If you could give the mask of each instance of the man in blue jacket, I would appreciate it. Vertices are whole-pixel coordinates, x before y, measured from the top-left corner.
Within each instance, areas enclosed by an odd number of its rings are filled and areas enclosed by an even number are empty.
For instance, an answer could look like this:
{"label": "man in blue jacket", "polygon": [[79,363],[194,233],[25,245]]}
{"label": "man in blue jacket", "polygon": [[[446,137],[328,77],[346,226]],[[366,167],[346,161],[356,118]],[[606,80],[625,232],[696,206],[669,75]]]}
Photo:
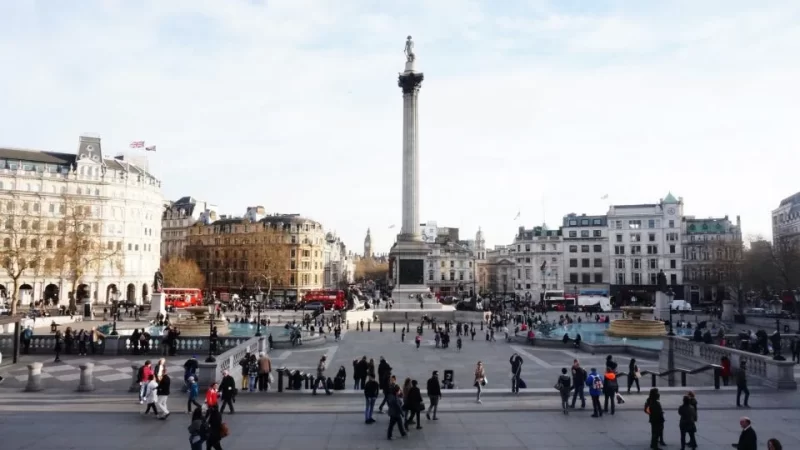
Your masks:
{"label": "man in blue jacket", "polygon": [[601,417],[603,412],[599,399],[602,394],[603,388],[603,381],[599,374],[597,374],[596,368],[591,368],[591,372],[588,376],[585,383],[589,388],[589,392],[592,400],[593,410],[594,412],[591,417]]}

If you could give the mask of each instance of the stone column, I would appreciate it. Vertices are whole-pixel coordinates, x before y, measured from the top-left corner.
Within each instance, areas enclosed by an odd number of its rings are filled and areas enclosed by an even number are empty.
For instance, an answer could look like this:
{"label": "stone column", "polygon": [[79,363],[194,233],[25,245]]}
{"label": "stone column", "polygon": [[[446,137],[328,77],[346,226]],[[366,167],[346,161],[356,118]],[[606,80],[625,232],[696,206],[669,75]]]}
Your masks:
{"label": "stone column", "polygon": [[722,305],[723,305],[722,314],[722,320],[726,322],[733,322],[736,310],[735,306],[736,302],[732,300],[723,300]]}
{"label": "stone column", "polygon": [[86,363],[79,366],[80,370],[80,378],[79,385],[77,389],[80,392],[88,392],[94,390],[93,377],[93,373],[94,363]]}
{"label": "stone column", "polygon": [[35,362],[27,365],[28,371],[28,380],[24,392],[36,392],[40,391],[44,388],[41,383],[41,377],[43,364],[39,362]]}
{"label": "stone column", "polygon": [[418,93],[425,75],[413,71],[413,66],[407,64],[406,71],[399,76],[398,84],[403,90],[403,145],[402,204],[402,225],[401,234],[405,240],[417,241],[421,239],[419,227],[419,138],[418,125]]}
{"label": "stone column", "polygon": [[129,388],[129,392],[140,392],[140,386],[139,382],[138,373],[140,365],[136,364],[131,364],[132,371],[132,375],[131,384]]}

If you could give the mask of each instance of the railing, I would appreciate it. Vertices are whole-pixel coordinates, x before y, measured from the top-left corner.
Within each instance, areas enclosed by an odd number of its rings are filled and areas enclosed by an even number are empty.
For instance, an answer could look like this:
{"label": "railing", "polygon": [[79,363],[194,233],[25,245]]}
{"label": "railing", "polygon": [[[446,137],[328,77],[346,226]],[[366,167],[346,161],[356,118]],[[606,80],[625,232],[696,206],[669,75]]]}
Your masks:
{"label": "railing", "polygon": [[204,372],[209,371],[214,373],[214,379],[218,381],[222,379],[222,374],[225,370],[229,371],[248,353],[257,354],[262,351],[265,351],[265,344],[266,339],[263,337],[253,337],[244,340],[239,344],[217,356],[215,362],[200,362],[200,369]]}
{"label": "railing", "polygon": [[[651,375],[651,387],[657,387],[657,378],[668,376],[675,373],[680,373],[681,379],[681,387],[687,387],[687,376],[702,373],[713,369],[714,385],[714,389],[720,389],[721,372],[722,368],[720,365],[709,364],[695,369],[687,369],[679,368],[668,370],[664,372],[656,372],[645,370],[640,372],[641,375]],[[631,377],[627,372],[617,372],[616,374],[617,378],[624,377]]]}
{"label": "railing", "polygon": [[[163,337],[159,336],[151,337],[145,346],[135,345],[131,341],[130,336],[113,336],[109,335],[96,341],[94,345],[87,343],[87,350],[90,354],[109,355],[126,355],[163,354],[167,352],[163,344]],[[189,337],[176,339],[175,344],[176,354],[185,355],[206,355],[209,351],[209,337]],[[20,345],[21,353],[40,354],[54,354],[55,342],[55,335],[50,334],[46,335],[33,335],[26,353],[24,345]],[[249,340],[249,337],[218,337],[217,353],[221,353],[236,347]],[[0,340],[0,351],[5,354],[10,354],[13,349],[13,335],[1,335]],[[79,348],[79,342],[75,339],[69,349],[62,340],[62,354],[77,353]]]}

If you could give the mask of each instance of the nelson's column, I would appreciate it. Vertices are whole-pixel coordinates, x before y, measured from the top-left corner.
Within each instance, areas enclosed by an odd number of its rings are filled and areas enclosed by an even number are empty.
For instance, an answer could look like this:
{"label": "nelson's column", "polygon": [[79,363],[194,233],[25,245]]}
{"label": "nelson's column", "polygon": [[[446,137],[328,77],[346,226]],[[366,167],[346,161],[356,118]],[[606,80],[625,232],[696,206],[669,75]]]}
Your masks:
{"label": "nelson's column", "polygon": [[423,295],[423,301],[426,307],[433,308],[440,306],[436,301],[426,298],[430,291],[425,284],[425,259],[429,251],[427,244],[421,240],[419,212],[419,147],[418,102],[419,89],[424,78],[423,73],[415,71],[415,54],[413,50],[414,45],[410,35],[405,46],[406,63],[404,72],[399,75],[398,84],[403,93],[403,153],[402,176],[402,228],[390,253],[393,259],[392,272],[394,287],[392,294],[395,309],[420,309],[419,296]]}

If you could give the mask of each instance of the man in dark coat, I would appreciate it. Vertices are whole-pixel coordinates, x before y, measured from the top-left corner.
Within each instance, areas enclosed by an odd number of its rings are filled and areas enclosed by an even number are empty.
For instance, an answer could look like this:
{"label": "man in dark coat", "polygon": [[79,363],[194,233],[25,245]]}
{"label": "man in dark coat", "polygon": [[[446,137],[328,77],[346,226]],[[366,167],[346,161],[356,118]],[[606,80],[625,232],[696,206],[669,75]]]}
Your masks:
{"label": "man in dark coat", "polygon": [[747,417],[742,417],[740,420],[740,425],[742,430],[737,444],[732,445],[739,450],[757,450],[757,436],[751,425],[751,420]]}

